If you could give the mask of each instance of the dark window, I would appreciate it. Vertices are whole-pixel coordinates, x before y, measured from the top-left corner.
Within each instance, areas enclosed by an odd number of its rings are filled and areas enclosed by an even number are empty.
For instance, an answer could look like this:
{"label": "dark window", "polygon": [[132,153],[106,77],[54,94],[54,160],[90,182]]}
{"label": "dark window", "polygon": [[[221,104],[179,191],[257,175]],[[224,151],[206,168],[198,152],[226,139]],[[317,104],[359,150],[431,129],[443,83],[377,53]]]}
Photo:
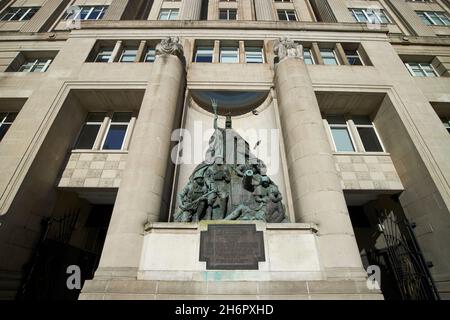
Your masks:
{"label": "dark window", "polygon": [[345,52],[346,57],[350,65],[363,65],[362,61],[357,50],[344,50]]}
{"label": "dark window", "polygon": [[213,62],[213,47],[205,46],[200,46],[198,47],[197,47],[194,59],[194,62],[201,63],[201,62],[205,63],[209,63]]}
{"label": "dark window", "polygon": [[383,152],[383,149],[381,145],[375,132],[374,128],[364,127],[358,127],[358,132],[366,152]]}
{"label": "dark window", "polygon": [[1,141],[8,130],[17,116],[17,112],[7,112],[5,113],[0,113],[0,141]]}
{"label": "dark window", "polygon": [[382,152],[384,151],[377,134],[374,126],[372,122],[368,117],[360,116],[355,116],[353,119],[359,135],[365,151],[368,152]]}
{"label": "dark window", "polygon": [[95,141],[102,123],[107,113],[101,112],[95,112],[93,113],[89,113],[81,131],[76,144],[75,149],[93,149]]}
{"label": "dark window", "polygon": [[237,18],[237,10],[233,9],[220,9],[219,12],[219,19],[222,20],[236,20]]}
{"label": "dark window", "polygon": [[39,7],[10,7],[5,11],[0,20],[3,21],[21,21],[30,20],[35,14],[39,9]]}
{"label": "dark window", "polygon": [[105,138],[102,149],[109,150],[121,150],[123,146],[129,123],[131,119],[132,113],[128,112],[118,112],[114,113]]}

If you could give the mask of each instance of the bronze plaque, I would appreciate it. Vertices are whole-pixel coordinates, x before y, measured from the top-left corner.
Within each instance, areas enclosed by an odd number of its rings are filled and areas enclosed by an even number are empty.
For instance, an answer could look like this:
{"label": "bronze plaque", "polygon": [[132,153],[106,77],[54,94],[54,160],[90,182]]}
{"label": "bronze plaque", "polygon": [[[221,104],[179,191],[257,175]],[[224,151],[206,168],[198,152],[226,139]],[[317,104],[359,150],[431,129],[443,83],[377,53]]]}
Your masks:
{"label": "bronze plaque", "polygon": [[206,261],[206,270],[258,270],[258,261],[265,261],[265,257],[263,235],[263,231],[256,231],[256,226],[253,224],[216,224],[212,225],[208,225],[208,230],[200,233],[200,261]]}

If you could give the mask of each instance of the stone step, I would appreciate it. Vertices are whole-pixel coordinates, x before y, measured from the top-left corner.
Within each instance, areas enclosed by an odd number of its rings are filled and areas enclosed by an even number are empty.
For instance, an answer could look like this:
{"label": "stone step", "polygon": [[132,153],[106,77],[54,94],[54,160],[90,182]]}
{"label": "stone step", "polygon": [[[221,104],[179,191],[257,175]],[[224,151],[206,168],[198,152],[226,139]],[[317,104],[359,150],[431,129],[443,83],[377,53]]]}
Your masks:
{"label": "stone step", "polygon": [[0,272],[0,300],[10,300],[14,299],[21,284],[21,280],[20,273],[15,272],[1,271]]}
{"label": "stone step", "polygon": [[365,281],[274,281],[211,281],[207,282],[197,281],[156,281],[134,280],[91,280],[86,281],[79,298],[85,300],[92,299],[96,300],[117,299],[205,299],[259,299],[263,300],[270,299],[307,299],[339,299],[348,300],[374,299],[378,300],[384,298],[379,290],[368,290]]}

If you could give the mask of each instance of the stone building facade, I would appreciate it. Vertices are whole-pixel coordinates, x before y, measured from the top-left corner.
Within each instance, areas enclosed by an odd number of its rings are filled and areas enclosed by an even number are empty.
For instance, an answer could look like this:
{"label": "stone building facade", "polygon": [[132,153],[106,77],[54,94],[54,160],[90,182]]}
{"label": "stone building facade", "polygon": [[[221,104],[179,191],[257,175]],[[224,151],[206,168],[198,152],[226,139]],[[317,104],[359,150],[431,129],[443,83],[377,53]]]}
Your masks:
{"label": "stone building facade", "polygon": [[[383,296],[366,288],[367,266],[382,263],[386,289],[381,288],[385,298],[397,297],[404,280],[395,277],[396,262],[389,250],[404,239],[400,234],[390,247],[380,216],[406,218],[414,227],[413,234],[427,267],[420,274],[433,280],[435,290],[443,300],[450,297],[450,2],[445,0],[171,0],[1,0],[0,13],[0,298],[43,296],[38,284],[49,276],[43,265],[57,255],[53,278],[64,284],[68,265],[85,263],[81,299],[143,298],[315,298],[377,299]],[[171,235],[189,252],[195,249],[198,234],[206,225],[197,224],[181,227],[171,223],[177,196],[198,162],[174,165],[171,155],[179,142],[172,132],[180,127],[193,133],[200,124],[202,132],[212,127],[213,116],[206,101],[219,93],[219,103],[228,104],[234,128],[280,131],[276,155],[278,169],[268,174],[280,187],[291,227],[257,223],[258,230],[264,230],[274,260],[260,267],[264,274],[239,274],[233,279],[222,273],[222,281],[205,280],[205,265],[194,260],[185,271],[182,260],[156,266],[161,251],[176,250],[177,244],[169,242],[151,249],[154,234]],[[302,47],[303,57],[282,57],[274,53],[274,45],[284,36]],[[157,52],[156,47],[166,37],[177,37],[183,50],[175,54]],[[298,237],[294,230],[305,237],[299,253],[289,240]],[[288,264],[298,258],[304,269],[298,270]],[[64,288],[48,290],[57,296]],[[201,157],[204,150],[193,150],[193,154]],[[179,267],[166,274],[171,264]]]}

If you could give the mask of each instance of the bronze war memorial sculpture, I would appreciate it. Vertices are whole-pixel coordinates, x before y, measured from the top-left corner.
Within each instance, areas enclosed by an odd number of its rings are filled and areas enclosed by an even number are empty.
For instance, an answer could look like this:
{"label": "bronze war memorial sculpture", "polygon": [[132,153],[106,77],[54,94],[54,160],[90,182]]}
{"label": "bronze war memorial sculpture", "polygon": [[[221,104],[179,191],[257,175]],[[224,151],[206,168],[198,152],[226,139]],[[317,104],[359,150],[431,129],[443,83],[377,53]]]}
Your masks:
{"label": "bronze war memorial sculpture", "polygon": [[179,209],[174,216],[174,222],[197,222],[203,220],[257,220],[271,223],[284,222],[288,221],[282,201],[282,196],[277,186],[266,174],[267,169],[265,164],[251,153],[249,145],[232,127],[231,116],[227,115],[225,128],[218,128],[217,102],[212,99],[212,105],[214,112],[214,132],[210,138],[205,160],[196,167],[191,175],[187,184],[178,195],[178,203]]}

